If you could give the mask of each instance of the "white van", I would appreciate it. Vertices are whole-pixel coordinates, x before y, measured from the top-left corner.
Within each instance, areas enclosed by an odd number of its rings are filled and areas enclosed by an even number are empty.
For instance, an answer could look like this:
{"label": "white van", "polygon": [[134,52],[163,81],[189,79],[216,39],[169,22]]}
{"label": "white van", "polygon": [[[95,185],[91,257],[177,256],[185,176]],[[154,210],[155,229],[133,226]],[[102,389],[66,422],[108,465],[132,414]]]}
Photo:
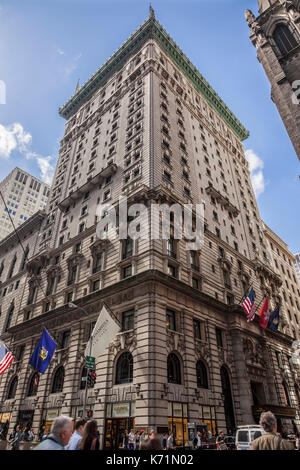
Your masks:
{"label": "white van", "polygon": [[251,450],[251,442],[265,433],[263,429],[260,425],[246,425],[244,426],[238,426],[237,428],[235,440],[235,449],[238,450]]}

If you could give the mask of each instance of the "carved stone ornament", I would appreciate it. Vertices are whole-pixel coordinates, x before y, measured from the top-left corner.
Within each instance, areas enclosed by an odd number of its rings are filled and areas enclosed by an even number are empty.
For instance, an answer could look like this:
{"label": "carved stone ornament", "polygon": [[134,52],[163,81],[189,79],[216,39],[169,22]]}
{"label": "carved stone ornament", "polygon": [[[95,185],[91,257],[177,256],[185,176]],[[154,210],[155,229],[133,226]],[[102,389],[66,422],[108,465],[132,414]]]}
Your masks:
{"label": "carved stone ornament", "polygon": [[121,351],[124,350],[128,350],[132,352],[136,349],[137,343],[136,334],[134,330],[130,330],[130,331],[122,333],[117,335],[115,339],[111,344],[109,348],[109,352],[116,354]]}
{"label": "carved stone ornament", "polygon": [[218,347],[218,352],[219,362],[220,366],[224,364],[231,366],[233,365],[233,357],[231,352],[230,351],[220,347]]}
{"label": "carved stone ornament", "polygon": [[61,267],[58,265],[51,265],[47,268],[46,272],[48,280],[49,279],[54,278],[60,274],[61,272]]}
{"label": "carved stone ornament", "polygon": [[248,9],[246,9],[245,13],[245,17],[249,27],[251,27],[252,24],[256,19],[252,11]]}
{"label": "carved stone ornament", "polygon": [[195,350],[197,358],[198,359],[203,359],[207,362],[210,362],[210,350],[208,344],[201,341],[195,341]]}
{"label": "carved stone ornament", "polygon": [[73,253],[67,260],[67,262],[69,267],[73,267],[77,266],[80,262],[80,261],[83,257],[84,256],[80,253]]}
{"label": "carved stone ornament", "polygon": [[184,336],[183,334],[179,334],[175,331],[167,330],[167,332],[166,345],[169,352],[173,351],[174,350],[180,351],[182,354],[185,350],[185,345]]}

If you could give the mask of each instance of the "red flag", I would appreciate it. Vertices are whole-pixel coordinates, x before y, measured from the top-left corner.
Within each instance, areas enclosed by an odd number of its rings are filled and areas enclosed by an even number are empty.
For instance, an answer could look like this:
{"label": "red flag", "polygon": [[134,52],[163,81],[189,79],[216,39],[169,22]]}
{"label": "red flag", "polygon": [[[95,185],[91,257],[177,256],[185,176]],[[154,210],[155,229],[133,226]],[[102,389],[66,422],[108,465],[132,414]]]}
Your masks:
{"label": "red flag", "polygon": [[268,296],[267,296],[261,308],[258,313],[259,317],[260,315],[259,325],[264,329],[267,327],[269,319],[269,309],[268,300]]}

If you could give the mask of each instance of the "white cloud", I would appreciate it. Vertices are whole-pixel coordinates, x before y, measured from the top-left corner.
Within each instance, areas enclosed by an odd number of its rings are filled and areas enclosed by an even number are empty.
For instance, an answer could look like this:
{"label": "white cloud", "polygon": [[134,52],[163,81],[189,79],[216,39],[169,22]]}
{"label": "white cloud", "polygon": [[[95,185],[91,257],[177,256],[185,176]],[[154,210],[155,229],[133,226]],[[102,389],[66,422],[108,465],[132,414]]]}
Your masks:
{"label": "white cloud", "polygon": [[6,127],[0,124],[0,157],[7,159],[9,158],[12,152],[16,149],[21,152],[26,151],[28,147],[31,143],[32,137],[28,132],[25,132],[22,125],[18,123],[15,123],[11,125]]}
{"label": "white cloud", "polygon": [[56,167],[52,164],[54,157],[49,155],[49,156],[44,157],[36,153],[31,151],[32,137],[30,133],[25,131],[23,127],[20,123],[15,123],[9,126],[4,126],[0,124],[0,158],[9,159],[14,151],[18,152],[24,155],[26,159],[34,159],[36,162],[40,170],[40,177],[46,184],[51,184],[55,168]]}
{"label": "white cloud", "polygon": [[78,54],[72,58],[64,68],[64,71],[67,76],[70,76],[78,67],[78,62],[82,54],[80,53]]}
{"label": "white cloud", "polygon": [[65,53],[63,50],[59,49],[57,51],[59,55],[64,55]]}
{"label": "white cloud", "polygon": [[248,149],[245,153],[246,157],[249,163],[249,168],[251,176],[251,180],[256,197],[257,197],[264,192],[266,183],[265,182],[263,173],[264,163],[260,157],[252,150]]}

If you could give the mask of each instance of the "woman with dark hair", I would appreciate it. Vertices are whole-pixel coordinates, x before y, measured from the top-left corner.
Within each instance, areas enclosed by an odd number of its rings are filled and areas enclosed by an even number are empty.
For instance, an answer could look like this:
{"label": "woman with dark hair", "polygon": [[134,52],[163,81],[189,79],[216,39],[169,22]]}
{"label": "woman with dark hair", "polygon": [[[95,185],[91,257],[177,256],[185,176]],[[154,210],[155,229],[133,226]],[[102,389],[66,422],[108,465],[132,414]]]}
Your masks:
{"label": "woman with dark hair", "polygon": [[89,420],[84,427],[83,436],[78,448],[80,450],[88,451],[93,450],[98,450],[100,449],[100,445],[99,440],[97,436],[97,421],[95,420]]}

